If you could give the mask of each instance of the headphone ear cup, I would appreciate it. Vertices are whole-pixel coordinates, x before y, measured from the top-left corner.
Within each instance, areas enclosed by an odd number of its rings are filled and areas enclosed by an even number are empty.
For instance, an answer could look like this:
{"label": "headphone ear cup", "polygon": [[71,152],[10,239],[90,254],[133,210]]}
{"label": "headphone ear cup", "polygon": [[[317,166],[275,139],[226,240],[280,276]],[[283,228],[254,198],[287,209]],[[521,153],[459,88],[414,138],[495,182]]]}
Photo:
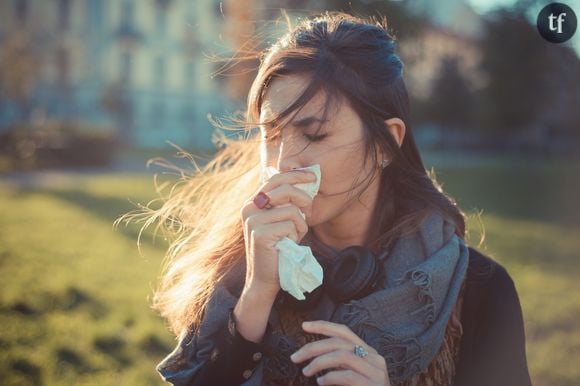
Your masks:
{"label": "headphone ear cup", "polygon": [[370,294],[376,285],[380,271],[380,265],[371,250],[361,246],[351,246],[341,251],[332,261],[327,282],[327,289],[330,297],[337,302],[342,303],[354,299],[358,299]]}

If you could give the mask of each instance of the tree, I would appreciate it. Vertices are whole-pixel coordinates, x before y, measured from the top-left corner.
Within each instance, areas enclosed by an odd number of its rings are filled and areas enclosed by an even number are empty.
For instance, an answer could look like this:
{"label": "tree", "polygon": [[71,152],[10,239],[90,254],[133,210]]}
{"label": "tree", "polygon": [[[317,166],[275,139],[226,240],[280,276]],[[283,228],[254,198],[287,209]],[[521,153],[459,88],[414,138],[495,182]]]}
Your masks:
{"label": "tree", "polygon": [[485,104],[490,107],[486,124],[499,135],[498,130],[505,134],[505,129],[510,129],[510,134],[531,141],[537,141],[536,145],[548,147],[557,142],[564,143],[573,139],[578,139],[578,123],[580,118],[577,106],[580,100],[580,61],[573,49],[565,44],[555,44],[547,42],[542,38],[526,16],[528,3],[520,2],[518,7],[510,9],[502,9],[492,13],[486,19],[485,35],[482,42],[482,68],[489,78],[489,82],[484,91]]}
{"label": "tree", "polygon": [[432,91],[429,100],[429,110],[428,115],[431,120],[445,128],[454,129],[465,128],[471,125],[472,110],[473,106],[472,101],[472,94],[465,78],[460,71],[458,59],[454,57],[447,57],[442,61],[439,74],[434,81]]}
{"label": "tree", "polygon": [[489,78],[489,82],[485,90],[486,98],[492,107],[492,114],[488,116],[488,127],[498,129],[511,128],[516,129],[524,127],[534,121],[536,113],[541,109],[544,90],[544,75],[551,70],[548,55],[548,43],[541,38],[534,27],[530,24],[521,8],[502,9],[490,14],[485,21],[485,32],[482,41],[482,68]]}

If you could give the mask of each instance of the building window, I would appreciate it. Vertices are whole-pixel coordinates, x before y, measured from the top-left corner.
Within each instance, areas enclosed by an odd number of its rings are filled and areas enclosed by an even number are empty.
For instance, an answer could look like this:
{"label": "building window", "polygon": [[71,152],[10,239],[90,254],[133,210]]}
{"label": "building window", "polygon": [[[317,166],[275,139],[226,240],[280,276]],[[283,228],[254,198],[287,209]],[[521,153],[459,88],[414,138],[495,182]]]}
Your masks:
{"label": "building window", "polygon": [[70,0],[59,0],[58,5],[58,15],[59,25],[61,30],[66,30],[69,28],[70,20],[70,6],[71,4]]}
{"label": "building window", "polygon": [[195,84],[195,63],[189,60],[185,62],[185,80],[184,84],[186,89],[185,91],[191,94],[194,90]]}
{"label": "building window", "polygon": [[165,36],[167,29],[167,10],[169,5],[169,1],[165,0],[156,0],[156,21],[157,33],[161,36]]}
{"label": "building window", "polygon": [[106,3],[99,0],[90,0],[86,9],[88,22],[98,31],[101,31],[104,25],[104,8],[106,5]]}
{"label": "building window", "polygon": [[134,11],[133,2],[129,0],[124,0],[121,5],[121,29],[124,31],[131,31],[133,26],[133,15]]}
{"label": "building window", "polygon": [[132,63],[132,53],[129,51],[125,51],[121,53],[120,64],[120,79],[123,83],[127,85],[131,83]]}
{"label": "building window", "polygon": [[165,87],[166,65],[166,61],[164,57],[160,56],[155,59],[154,68],[154,72],[153,77],[155,80],[155,87],[159,90],[163,90]]}
{"label": "building window", "polygon": [[61,86],[65,86],[65,87],[69,85],[70,77],[70,61],[69,52],[64,48],[60,48],[56,50],[56,58],[57,76],[58,82]]}
{"label": "building window", "polygon": [[181,118],[184,125],[188,128],[193,126],[195,122],[196,114],[195,106],[191,103],[187,103],[182,106],[181,114]]}
{"label": "building window", "polygon": [[29,8],[28,5],[28,0],[15,0],[14,3],[14,12],[16,20],[21,24],[27,23],[26,22]]}
{"label": "building window", "polygon": [[165,103],[161,100],[156,100],[153,104],[151,111],[152,112],[151,121],[153,124],[153,130],[159,131],[163,131],[166,118],[166,107]]}

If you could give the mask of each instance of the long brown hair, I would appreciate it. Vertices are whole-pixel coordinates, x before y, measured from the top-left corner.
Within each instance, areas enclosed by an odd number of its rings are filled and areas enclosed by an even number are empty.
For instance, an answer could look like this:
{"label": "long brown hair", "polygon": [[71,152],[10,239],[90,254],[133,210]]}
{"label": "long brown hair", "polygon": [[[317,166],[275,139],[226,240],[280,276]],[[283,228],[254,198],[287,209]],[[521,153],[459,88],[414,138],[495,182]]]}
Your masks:
{"label": "long brown hair", "polygon": [[[272,79],[294,74],[309,76],[309,85],[294,103],[270,121],[279,123],[303,106],[321,89],[325,92],[328,107],[334,99],[349,103],[363,121],[365,159],[369,158],[377,164],[377,147],[393,161],[381,172],[379,196],[371,227],[373,234],[367,237],[369,246],[389,245],[403,234],[416,230],[430,210],[436,210],[455,224],[457,236],[465,237],[465,216],[453,199],[446,195],[431,173],[425,169],[415,141],[411,125],[409,99],[403,77],[403,63],[395,52],[395,39],[388,31],[386,19],[364,19],[338,12],[326,12],[299,23],[267,50],[259,54],[260,66],[248,96],[246,113],[241,122],[248,134],[235,139],[221,138],[223,146],[207,164],[200,168],[193,160],[196,169],[193,175],[182,174],[181,180],[175,184],[159,209],[144,208],[140,211],[127,214],[117,220],[145,219],[145,227],[157,222],[155,230],[162,229],[171,239],[159,286],[154,293],[153,306],[168,321],[170,330],[176,335],[188,328],[197,327],[203,317],[205,307],[216,283],[226,278],[244,281],[245,274],[245,246],[240,215],[241,206],[260,186],[261,169],[260,148],[265,140],[257,138],[253,129],[264,123],[259,120],[264,95]],[[383,123],[388,117],[398,117],[407,125],[404,139],[400,148]]]}

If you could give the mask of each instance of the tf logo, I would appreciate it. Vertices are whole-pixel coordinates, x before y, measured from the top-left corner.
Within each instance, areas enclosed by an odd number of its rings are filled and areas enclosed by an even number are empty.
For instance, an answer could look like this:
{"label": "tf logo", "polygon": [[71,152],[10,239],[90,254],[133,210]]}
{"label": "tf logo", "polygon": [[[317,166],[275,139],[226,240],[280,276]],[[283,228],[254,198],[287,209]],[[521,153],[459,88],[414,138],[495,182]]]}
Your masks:
{"label": "tf logo", "polygon": [[537,27],[540,34],[547,41],[554,43],[562,43],[568,41],[575,33],[577,26],[577,20],[574,11],[567,5],[560,3],[552,3],[545,6],[540,12],[537,19]]}

